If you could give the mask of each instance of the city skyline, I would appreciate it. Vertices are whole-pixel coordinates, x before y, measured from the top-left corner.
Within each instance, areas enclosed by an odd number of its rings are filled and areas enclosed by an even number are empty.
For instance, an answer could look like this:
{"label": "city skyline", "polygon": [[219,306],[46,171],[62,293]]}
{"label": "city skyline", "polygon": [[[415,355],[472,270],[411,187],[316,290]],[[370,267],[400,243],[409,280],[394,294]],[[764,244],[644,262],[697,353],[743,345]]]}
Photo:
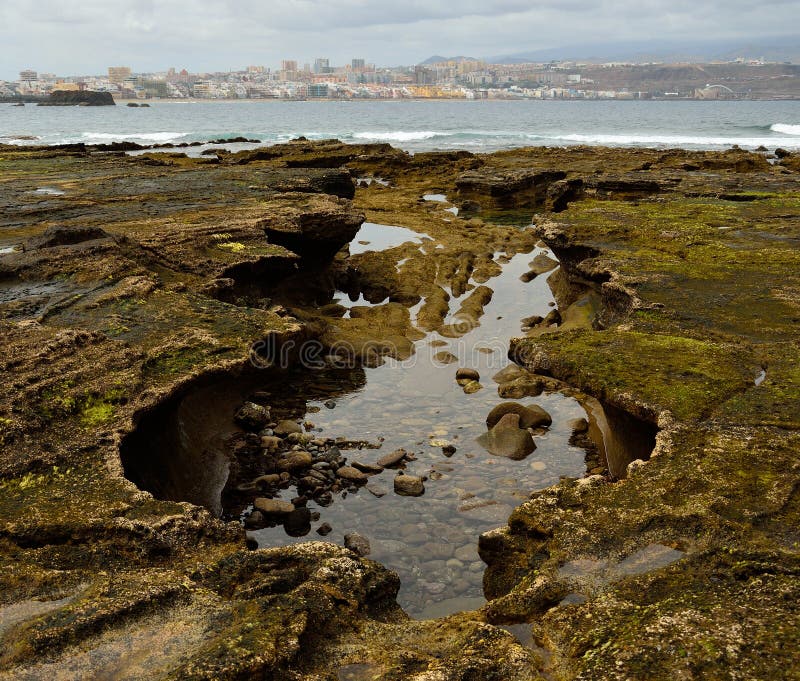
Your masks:
{"label": "city skyline", "polygon": [[646,3],[622,2],[609,6],[577,0],[564,3],[547,0],[532,7],[522,0],[466,1],[454,7],[440,1],[413,1],[398,5],[350,0],[332,0],[328,2],[277,0],[264,7],[255,2],[221,3],[175,1],[157,4],[151,0],[122,0],[67,2],[21,0],[0,6],[0,79],[12,80],[21,69],[58,70],[72,74],[89,74],[101,63],[137,63],[141,72],[161,71],[168,64],[190,64],[198,72],[217,72],[253,63],[278,65],[282,59],[312,60],[324,53],[333,62],[342,63],[355,53],[369,56],[378,65],[416,64],[435,53],[450,55],[462,54],[478,58],[569,45],[638,41],[745,40],[753,36],[781,36],[796,22],[800,1],[771,0],[757,5],[739,0],[699,3],[654,1]]}

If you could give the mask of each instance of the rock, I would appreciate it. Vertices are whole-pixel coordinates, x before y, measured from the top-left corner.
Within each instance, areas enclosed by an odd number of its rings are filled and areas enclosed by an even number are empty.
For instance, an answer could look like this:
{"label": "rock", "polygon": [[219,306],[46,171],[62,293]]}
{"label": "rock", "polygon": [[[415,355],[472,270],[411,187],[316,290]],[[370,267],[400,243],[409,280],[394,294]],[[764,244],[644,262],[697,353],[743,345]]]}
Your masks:
{"label": "rock", "polygon": [[434,361],[435,361],[441,364],[450,364],[458,361],[457,357],[451,353],[447,351],[441,351],[436,353],[433,357]]}
{"label": "rock", "polygon": [[544,383],[542,379],[538,378],[534,378],[530,375],[513,381],[503,383],[498,386],[497,392],[500,397],[506,399],[520,399],[524,397],[534,397],[540,395],[544,388]]}
{"label": "rock", "polygon": [[321,524],[316,531],[320,536],[327,536],[333,529],[330,524],[326,523]]}
{"label": "rock", "polygon": [[510,364],[510,365],[496,373],[491,379],[495,382],[501,384],[513,381],[522,378],[530,378],[531,374],[523,368],[515,364]]}
{"label": "rock", "polygon": [[286,515],[293,512],[295,508],[293,504],[289,502],[277,499],[271,499],[260,497],[254,500],[254,507],[267,516],[279,516]]}
{"label": "rock", "polygon": [[455,454],[457,450],[455,446],[451,444],[447,444],[442,447],[442,452],[446,457],[451,457]]}
{"label": "rock", "polygon": [[386,468],[392,468],[400,465],[405,459],[408,453],[407,451],[401,448],[394,451],[381,457],[377,461],[377,465]]}
{"label": "rock", "polygon": [[311,466],[313,462],[313,458],[310,453],[303,451],[292,451],[287,454],[277,462],[277,466],[278,470],[287,472],[300,470]]}
{"label": "rock", "polygon": [[324,406],[329,409],[334,409],[336,405],[335,401],[331,399],[324,401]]}
{"label": "rock", "polygon": [[261,439],[261,446],[268,451],[275,451],[282,443],[282,438],[275,436],[263,436]]}
{"label": "rock", "polygon": [[516,413],[507,413],[485,434],[480,436],[477,440],[479,444],[492,454],[509,458],[515,460],[522,460],[537,448],[529,432],[519,426],[520,415]]}
{"label": "rock", "polygon": [[37,250],[67,245],[73,245],[94,240],[110,238],[110,234],[101,228],[97,227],[67,226],[53,226],[48,228],[40,235],[29,238],[24,244],[23,250],[28,251]]}
{"label": "rock", "polygon": [[558,261],[554,260],[542,253],[539,253],[529,264],[532,273],[539,275],[550,271],[559,266]]}
{"label": "rock", "polygon": [[782,159],[790,156],[791,154],[792,153],[782,148],[776,148],[774,152],[774,154],[777,158]]}
{"label": "rock", "polygon": [[369,492],[375,497],[380,498],[384,496],[388,493],[388,489],[384,486],[378,483],[371,482],[366,485],[365,489]]}
{"label": "rock", "polygon": [[353,532],[344,535],[344,546],[358,555],[362,557],[370,554],[371,550],[369,540],[357,533]]}
{"label": "rock", "polygon": [[254,529],[262,527],[265,521],[265,517],[263,513],[259,510],[253,510],[245,520],[245,527],[249,529]]}
{"label": "rock", "polygon": [[46,101],[39,102],[37,106],[114,106],[115,102],[110,92],[89,91],[89,90],[80,91],[54,90]]}
{"label": "rock", "polygon": [[588,432],[589,424],[586,418],[578,418],[569,421],[568,425],[573,433],[577,434]]}
{"label": "rock", "polygon": [[284,530],[289,536],[298,537],[307,535],[311,529],[311,511],[305,507],[296,508],[284,518],[283,523]]}
{"label": "rock", "polygon": [[538,315],[535,315],[521,319],[521,325],[524,327],[531,328],[539,325],[544,321],[544,317]]}
{"label": "rock", "polygon": [[486,425],[488,429],[492,429],[506,414],[514,413],[519,415],[519,427],[525,429],[552,425],[552,418],[545,410],[537,405],[524,405],[514,402],[504,402],[493,408],[487,416],[486,421]]}
{"label": "rock", "polygon": [[302,434],[302,427],[294,421],[288,420],[281,420],[273,429],[276,435],[285,436],[293,433]]}
{"label": "rock", "polygon": [[462,389],[465,394],[473,394],[481,390],[484,387],[477,381],[470,381],[464,385],[463,385]]}
{"label": "rock", "polygon": [[263,406],[252,402],[245,402],[235,416],[235,421],[243,428],[254,432],[259,430],[265,426],[270,420],[270,411]]}
{"label": "rock", "polygon": [[381,473],[384,469],[381,465],[366,463],[355,460],[351,462],[351,466],[356,469],[366,474],[376,474]]}
{"label": "rock", "polygon": [[252,484],[256,486],[272,486],[277,485],[281,482],[281,478],[279,474],[267,474],[258,477],[253,480]]}
{"label": "rock", "polygon": [[425,491],[422,478],[417,476],[401,474],[394,478],[394,490],[396,494],[403,496],[421,496]]}
{"label": "rock", "polygon": [[456,379],[457,383],[462,386],[471,381],[480,381],[480,375],[478,371],[474,369],[462,367],[457,370],[456,375]]}
{"label": "rock", "polygon": [[336,475],[341,478],[348,481],[363,484],[368,481],[368,476],[364,473],[352,466],[342,466],[336,471]]}

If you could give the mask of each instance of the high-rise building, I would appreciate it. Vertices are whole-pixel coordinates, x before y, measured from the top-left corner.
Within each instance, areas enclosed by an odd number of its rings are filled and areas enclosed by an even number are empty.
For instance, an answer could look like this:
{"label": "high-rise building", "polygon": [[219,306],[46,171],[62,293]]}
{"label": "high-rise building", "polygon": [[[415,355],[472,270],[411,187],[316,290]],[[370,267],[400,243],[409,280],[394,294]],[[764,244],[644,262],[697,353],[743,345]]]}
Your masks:
{"label": "high-rise building", "polygon": [[108,77],[111,82],[120,83],[131,77],[131,67],[120,66],[118,67],[108,67]]}
{"label": "high-rise building", "polygon": [[298,64],[296,60],[281,60],[281,70],[289,72],[296,72],[298,69]]}
{"label": "high-rise building", "polygon": [[329,73],[330,71],[329,59],[325,58],[317,58],[314,63],[314,73],[319,74]]}
{"label": "high-rise building", "polygon": [[22,70],[19,75],[20,75],[20,81],[34,81],[38,80],[38,75],[36,71],[27,69],[29,70]]}
{"label": "high-rise building", "polygon": [[352,59],[351,66],[352,70],[357,71],[355,70],[362,71],[365,69],[365,59]]}

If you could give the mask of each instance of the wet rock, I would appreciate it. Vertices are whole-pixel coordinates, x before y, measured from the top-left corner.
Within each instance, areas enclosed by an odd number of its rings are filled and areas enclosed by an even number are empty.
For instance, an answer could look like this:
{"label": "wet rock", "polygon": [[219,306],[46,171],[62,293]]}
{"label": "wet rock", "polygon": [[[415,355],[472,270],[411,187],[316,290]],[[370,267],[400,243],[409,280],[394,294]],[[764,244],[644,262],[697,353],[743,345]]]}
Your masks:
{"label": "wet rock", "polygon": [[245,527],[249,529],[256,529],[262,527],[266,520],[265,515],[259,510],[255,510],[249,514],[245,521]]}
{"label": "wet rock", "polygon": [[481,390],[484,387],[478,381],[472,380],[474,381],[470,381],[462,386],[462,389],[465,394],[473,394]]}
{"label": "wet rock", "polygon": [[281,478],[279,474],[265,474],[254,479],[252,483],[255,486],[261,487],[265,487],[274,486],[280,484]]}
{"label": "wet rock", "polygon": [[296,509],[292,503],[278,499],[270,499],[259,497],[254,500],[254,507],[264,514],[266,516],[279,516],[286,515],[293,512]]}
{"label": "wet rock", "polygon": [[359,484],[365,484],[368,480],[368,476],[356,468],[351,466],[342,466],[336,472],[337,476],[345,480]]}
{"label": "wet rock", "polygon": [[572,432],[576,434],[584,433],[588,431],[589,425],[587,419],[583,418],[578,418],[569,421],[568,425]]}
{"label": "wet rock", "polygon": [[544,388],[544,381],[539,378],[534,378],[530,375],[513,381],[500,384],[497,391],[500,397],[506,399],[520,399],[526,397],[534,397],[540,395]]}
{"label": "wet rock", "polygon": [[89,241],[100,239],[109,238],[110,234],[98,227],[54,226],[46,229],[41,235],[33,237],[27,240],[24,245],[24,251],[35,250],[65,245],[73,245]]}
{"label": "wet rock", "polygon": [[461,367],[456,372],[456,382],[463,386],[471,381],[480,381],[480,375],[476,369]]}
{"label": "wet rock", "polygon": [[354,533],[349,533],[344,536],[344,547],[363,557],[370,554],[371,550],[369,540],[357,533],[353,532]]}
{"label": "wet rock", "polygon": [[513,381],[522,378],[530,378],[531,376],[530,372],[515,364],[511,364],[493,375],[492,380],[497,383],[501,384]]}
{"label": "wet rock", "polygon": [[326,522],[321,524],[316,531],[320,536],[327,536],[333,529],[331,525]]}
{"label": "wet rock", "polygon": [[373,482],[366,484],[365,489],[369,492],[375,497],[380,498],[384,496],[388,493],[388,489],[384,486],[378,483]]}
{"label": "wet rock", "polygon": [[335,401],[333,400],[327,400],[324,402],[324,406],[329,409],[334,409],[336,405]]}
{"label": "wet rock", "polygon": [[263,436],[261,439],[261,446],[268,451],[274,451],[278,449],[282,443],[282,438],[272,435],[270,436]]}
{"label": "wet rock", "polygon": [[559,266],[559,263],[541,252],[529,264],[530,269],[536,276],[550,271]]}
{"label": "wet rock", "polygon": [[552,423],[552,418],[544,409],[537,405],[524,405],[514,402],[504,402],[493,408],[487,416],[486,421],[486,425],[488,429],[492,429],[501,419],[504,415],[513,413],[519,415],[519,428],[536,428],[544,426],[550,426]]}
{"label": "wet rock", "polygon": [[281,436],[286,436],[293,433],[302,434],[302,427],[294,421],[288,420],[283,420],[278,422],[274,429],[275,434]]}
{"label": "wet rock", "polygon": [[537,448],[528,430],[521,428],[519,424],[520,416],[516,413],[508,413],[501,417],[494,427],[485,434],[480,436],[477,440],[479,444],[492,454],[509,458],[515,460],[522,460]]}
{"label": "wet rock", "polygon": [[425,491],[422,478],[417,476],[401,474],[394,478],[394,490],[396,494],[403,496],[421,496]]}
{"label": "wet rock", "polygon": [[313,463],[313,459],[310,453],[303,451],[293,451],[288,453],[277,462],[277,468],[281,471],[292,472],[310,467]]}
{"label": "wet rock", "polygon": [[381,473],[384,469],[381,465],[366,463],[355,460],[351,462],[351,466],[356,469],[366,474],[376,474]]}
{"label": "wet rock", "polygon": [[451,444],[447,444],[442,447],[442,452],[445,456],[450,457],[455,454],[457,450],[455,446]]}
{"label": "wet rock", "polygon": [[521,319],[521,324],[523,327],[530,328],[537,326],[544,321],[544,317],[538,315],[535,315]]}
{"label": "wet rock", "polygon": [[251,402],[245,402],[244,404],[235,415],[235,420],[242,428],[252,431],[257,431],[264,427],[270,420],[270,413],[268,409],[261,405]]}
{"label": "wet rock", "polygon": [[451,353],[447,351],[441,351],[436,353],[433,357],[434,361],[438,362],[440,364],[450,364],[454,363],[458,361],[457,357]]}
{"label": "wet rock", "polygon": [[386,468],[391,468],[399,466],[406,458],[408,454],[406,450],[401,448],[394,451],[381,457],[377,461],[377,465]]}
{"label": "wet rock", "polygon": [[305,507],[295,509],[284,518],[283,523],[284,530],[289,536],[298,537],[307,535],[311,529],[311,511]]}

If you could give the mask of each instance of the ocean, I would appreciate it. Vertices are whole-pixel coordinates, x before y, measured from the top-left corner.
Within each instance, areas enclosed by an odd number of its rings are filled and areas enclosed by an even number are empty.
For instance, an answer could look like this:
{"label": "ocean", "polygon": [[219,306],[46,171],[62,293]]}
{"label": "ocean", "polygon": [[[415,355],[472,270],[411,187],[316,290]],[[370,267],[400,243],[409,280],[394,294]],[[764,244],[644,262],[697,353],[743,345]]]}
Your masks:
{"label": "ocean", "polygon": [[302,136],[312,139],[337,138],[346,142],[387,142],[411,152],[458,149],[483,152],[526,146],[563,146],[575,144],[703,149],[723,149],[735,144],[752,149],[760,146],[800,150],[800,101],[364,101],[174,101],[150,101],[150,108],[131,108],[121,104],[114,107],[48,107],[0,105],[0,143],[26,144],[97,143],[127,140],[143,144],[189,142],[242,136],[270,144]]}

